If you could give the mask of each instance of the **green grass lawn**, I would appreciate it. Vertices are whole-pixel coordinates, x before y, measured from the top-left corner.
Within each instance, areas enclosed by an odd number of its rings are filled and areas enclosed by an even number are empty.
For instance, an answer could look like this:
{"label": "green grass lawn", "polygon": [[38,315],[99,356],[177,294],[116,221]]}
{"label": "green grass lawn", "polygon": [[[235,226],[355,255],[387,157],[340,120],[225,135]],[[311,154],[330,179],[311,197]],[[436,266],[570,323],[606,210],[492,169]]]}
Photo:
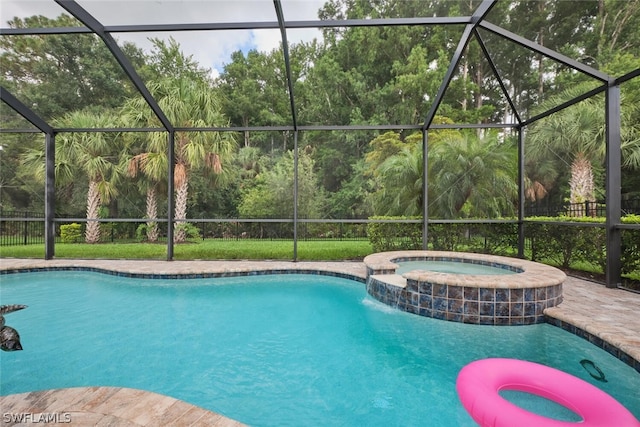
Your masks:
{"label": "green grass lawn", "polygon": [[[228,240],[206,239],[182,244],[174,245],[174,259],[179,260],[212,259],[270,259],[293,260],[293,241],[277,241],[244,239],[240,240]],[[91,244],[77,243],[73,244],[65,243],[56,243],[55,248],[55,258],[108,259],[166,259],[167,244],[131,243],[111,243]],[[371,244],[366,240],[328,240],[324,241],[298,241],[297,260],[344,260],[361,259],[372,252]],[[44,245],[0,246],[0,256],[18,258],[44,258]]]}
{"label": "green grass lawn", "polygon": [[[174,246],[174,260],[225,260],[242,259],[265,260],[293,260],[293,241],[277,240],[278,241],[245,239],[239,240],[206,239],[194,241]],[[166,243],[155,244],[131,242],[93,244],[77,243],[57,243],[55,247],[55,258],[60,259],[68,258],[89,259],[148,259],[167,260]],[[316,241],[298,241],[297,261],[327,261],[360,260],[373,252],[370,242],[366,240],[321,240]],[[27,245],[5,246],[0,247],[0,257],[11,258],[44,258],[44,245]],[[626,286],[640,291],[640,271],[625,275]],[[576,271],[593,272],[595,281],[602,281],[602,273],[596,274],[597,267],[583,264],[571,266]]]}

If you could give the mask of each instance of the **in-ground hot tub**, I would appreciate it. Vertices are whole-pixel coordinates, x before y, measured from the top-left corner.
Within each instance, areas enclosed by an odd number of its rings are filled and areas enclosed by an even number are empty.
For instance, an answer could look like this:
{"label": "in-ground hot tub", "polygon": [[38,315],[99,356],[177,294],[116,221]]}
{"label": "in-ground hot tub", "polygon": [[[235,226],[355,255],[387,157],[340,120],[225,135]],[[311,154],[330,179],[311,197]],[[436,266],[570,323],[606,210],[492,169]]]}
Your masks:
{"label": "in-ground hot tub", "polygon": [[[367,269],[366,291],[377,300],[402,310],[428,317],[466,323],[496,325],[524,325],[544,322],[544,310],[562,303],[562,284],[567,276],[560,270],[550,266],[520,259],[483,254],[437,251],[398,251],[373,254],[363,259]],[[429,270],[429,261],[445,265],[448,269],[460,262],[460,273],[455,273]],[[479,267],[482,271],[463,272],[471,265]],[[408,271],[397,274],[400,263]],[[410,265],[414,262],[420,262],[414,270]]]}

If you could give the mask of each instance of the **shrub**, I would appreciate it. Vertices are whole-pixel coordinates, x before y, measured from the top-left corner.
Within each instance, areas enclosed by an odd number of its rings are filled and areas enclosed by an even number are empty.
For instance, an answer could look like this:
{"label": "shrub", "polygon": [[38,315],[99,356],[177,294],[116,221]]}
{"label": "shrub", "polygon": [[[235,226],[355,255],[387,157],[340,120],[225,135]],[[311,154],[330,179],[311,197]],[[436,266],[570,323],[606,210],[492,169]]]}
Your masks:
{"label": "shrub", "polygon": [[81,224],[75,223],[60,225],[60,235],[62,243],[78,243],[83,241],[83,237],[82,228]]}
{"label": "shrub", "polygon": [[175,231],[177,232],[179,230],[184,230],[186,235],[187,239],[194,239],[196,238],[201,239],[201,237],[200,230],[194,224],[187,222],[180,222],[182,223],[178,223],[175,227]]}
{"label": "shrub", "polygon": [[136,240],[140,242],[148,241],[147,240],[147,229],[148,227],[146,223],[142,223],[137,226],[135,234],[136,234]]}
{"label": "shrub", "polygon": [[[621,258],[623,274],[628,274],[632,272],[640,272],[640,230],[635,229],[624,229],[621,231],[622,247],[622,254]],[[628,215],[622,218],[622,222],[625,224],[640,224],[640,215]]]}
{"label": "shrub", "polygon": [[[367,226],[367,233],[374,252],[378,252],[398,250],[422,249],[422,224],[418,223],[369,223]],[[413,220],[420,219],[420,217],[401,217],[378,216],[369,218],[375,220]]]}
{"label": "shrub", "polygon": [[[528,217],[525,225],[525,236],[530,243],[531,259],[567,268],[584,263],[591,265],[603,273],[606,266],[606,236],[605,219],[601,217],[578,217],[560,216],[558,217]],[[479,252],[500,255],[512,255],[517,251],[518,237],[518,223],[429,223],[428,238],[429,247],[438,250]],[[368,223],[367,233],[374,252],[397,250],[422,249],[422,222],[400,223],[385,223]],[[640,270],[640,229],[622,229],[621,234],[622,246],[621,261],[623,274],[637,274]],[[627,215],[620,220],[625,224],[640,224],[640,215]],[[420,217],[374,217],[370,219],[399,220],[420,220]]]}

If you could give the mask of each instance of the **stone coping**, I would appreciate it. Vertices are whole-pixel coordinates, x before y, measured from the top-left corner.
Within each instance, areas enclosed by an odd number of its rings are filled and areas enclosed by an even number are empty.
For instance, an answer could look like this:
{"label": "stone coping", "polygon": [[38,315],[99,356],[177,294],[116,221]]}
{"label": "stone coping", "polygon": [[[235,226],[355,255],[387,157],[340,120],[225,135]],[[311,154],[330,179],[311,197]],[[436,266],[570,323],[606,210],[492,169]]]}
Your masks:
{"label": "stone coping", "polygon": [[398,265],[393,262],[397,260],[421,260],[434,258],[443,259],[462,259],[476,264],[491,265],[499,264],[511,267],[522,272],[506,275],[470,275],[445,273],[422,270],[411,271],[403,274],[404,278],[422,282],[428,282],[455,286],[493,288],[533,288],[554,286],[563,283],[566,278],[565,273],[554,267],[522,259],[483,254],[445,251],[399,251],[383,252],[370,255],[364,258],[364,262],[367,267],[368,274],[395,274]]}
{"label": "stone coping", "polygon": [[0,397],[0,406],[2,410],[2,425],[11,426],[39,425],[48,426],[120,426],[124,427],[155,426],[178,426],[243,427],[242,423],[171,397],[143,390],[115,387],[75,387],[70,388],[36,391],[9,395]]}

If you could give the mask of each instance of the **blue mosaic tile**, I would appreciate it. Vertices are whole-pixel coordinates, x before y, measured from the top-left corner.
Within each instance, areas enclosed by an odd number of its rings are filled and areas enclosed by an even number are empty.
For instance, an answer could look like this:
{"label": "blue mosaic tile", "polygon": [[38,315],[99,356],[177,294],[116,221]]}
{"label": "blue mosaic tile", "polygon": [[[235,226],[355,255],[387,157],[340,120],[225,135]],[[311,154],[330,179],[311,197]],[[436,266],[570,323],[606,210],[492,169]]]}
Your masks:
{"label": "blue mosaic tile", "polygon": [[441,311],[443,312],[447,310],[448,305],[447,298],[437,297],[433,296],[432,306],[434,311]]}
{"label": "blue mosaic tile", "polygon": [[495,301],[495,290],[493,289],[481,288],[480,291],[480,301]]}
{"label": "blue mosaic tile", "polygon": [[507,302],[496,302],[495,305],[495,316],[497,317],[501,316],[502,317],[508,317],[510,314],[510,304]]}
{"label": "blue mosaic tile", "polygon": [[480,314],[479,307],[479,303],[475,301],[465,301],[464,304],[464,311],[465,315],[470,316],[476,316]]}
{"label": "blue mosaic tile", "polygon": [[433,284],[432,289],[432,295],[435,297],[446,297],[447,295],[447,285],[437,284]]}
{"label": "blue mosaic tile", "polygon": [[524,290],[522,289],[510,289],[510,302],[515,303],[519,303],[523,302],[524,296]]}
{"label": "blue mosaic tile", "polygon": [[530,316],[535,317],[536,315],[536,304],[531,302],[526,302],[524,305],[524,315],[526,316]]}
{"label": "blue mosaic tile", "polygon": [[544,311],[547,307],[546,303],[543,301],[539,301],[535,303],[536,309],[536,315],[540,315],[538,316],[544,315]]}
{"label": "blue mosaic tile", "polygon": [[432,311],[432,316],[434,319],[447,320],[446,312],[442,311],[434,311],[436,310]]}
{"label": "blue mosaic tile", "polygon": [[498,302],[508,302],[509,300],[509,289],[495,289],[495,301]]}
{"label": "blue mosaic tile", "polygon": [[463,288],[458,286],[453,286],[449,285],[448,287],[447,285],[448,293],[448,298],[453,299],[460,299],[460,301],[463,297]]}
{"label": "blue mosaic tile", "polygon": [[432,310],[429,308],[422,308],[422,306],[419,310],[419,315],[426,317],[432,317]]}
{"label": "blue mosaic tile", "polygon": [[495,323],[495,317],[493,316],[480,316],[479,321],[480,324],[487,325],[494,325]]}
{"label": "blue mosaic tile", "polygon": [[431,309],[432,307],[432,298],[430,295],[420,294],[419,306],[422,308]]}
{"label": "blue mosaic tile", "polygon": [[480,315],[485,316],[494,316],[495,314],[495,304],[492,302],[480,302],[479,305],[479,309]]}
{"label": "blue mosaic tile", "polygon": [[464,307],[463,303],[461,299],[448,299],[447,310],[448,312],[453,313],[459,314],[463,313],[463,309]]}
{"label": "blue mosaic tile", "polygon": [[530,302],[535,300],[535,290],[532,288],[528,288],[524,290],[524,301],[526,302]]}
{"label": "blue mosaic tile", "polygon": [[476,315],[465,315],[462,320],[464,322],[462,323],[473,324],[480,324],[480,317]]}
{"label": "blue mosaic tile", "polygon": [[425,294],[432,295],[432,284],[428,282],[419,282],[419,291],[421,294]]}
{"label": "blue mosaic tile", "polygon": [[535,316],[524,316],[522,319],[522,325],[530,325],[538,323],[542,323],[544,322],[544,318],[540,319]]}
{"label": "blue mosaic tile", "polygon": [[58,271],[81,271],[92,272],[122,277],[148,279],[157,279],[161,280],[170,279],[178,280],[183,279],[200,279],[226,277],[232,277],[262,275],[285,274],[308,274],[337,277],[352,280],[361,283],[366,283],[366,279],[351,274],[330,272],[318,270],[299,270],[293,269],[241,271],[237,272],[212,272],[208,273],[160,274],[122,272],[92,267],[86,267],[66,266],[64,267],[47,267],[23,269],[1,270],[0,274],[18,274],[20,273]]}
{"label": "blue mosaic tile", "polygon": [[411,305],[418,307],[419,305],[420,295],[416,292],[411,292],[409,293],[410,297]]}
{"label": "blue mosaic tile", "polygon": [[513,317],[522,317],[524,314],[524,305],[521,301],[517,303],[511,303],[510,306],[510,316]]}
{"label": "blue mosaic tile", "polygon": [[419,292],[419,282],[415,280],[411,279],[407,279],[406,284],[406,289],[411,291],[418,292]]}
{"label": "blue mosaic tile", "polygon": [[479,299],[479,289],[476,287],[465,287],[464,290],[464,299],[470,301],[478,301]]}
{"label": "blue mosaic tile", "polygon": [[446,315],[446,320],[451,321],[458,322],[462,322],[463,318],[463,315],[458,313],[448,312]]}

